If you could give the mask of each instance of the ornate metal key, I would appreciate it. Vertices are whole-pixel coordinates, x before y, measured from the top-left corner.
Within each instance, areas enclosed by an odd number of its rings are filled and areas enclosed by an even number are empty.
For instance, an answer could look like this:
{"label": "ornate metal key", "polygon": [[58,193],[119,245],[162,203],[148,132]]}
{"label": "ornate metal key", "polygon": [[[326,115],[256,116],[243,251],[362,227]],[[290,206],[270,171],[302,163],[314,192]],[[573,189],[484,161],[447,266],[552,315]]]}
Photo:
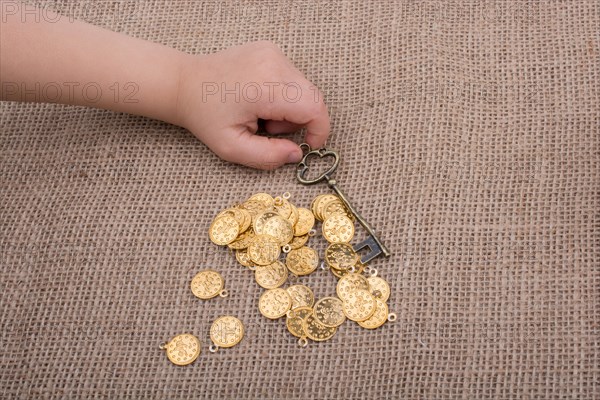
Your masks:
{"label": "ornate metal key", "polygon": [[[339,163],[339,156],[337,152],[323,148],[312,150],[308,144],[303,143],[299,146],[307,151],[297,168],[297,178],[301,184],[309,185],[317,183],[323,180],[332,188],[347,208],[367,231],[369,235],[365,240],[352,247],[357,253],[365,247],[369,247],[369,252],[361,258],[361,263],[366,263],[383,254],[386,258],[391,254],[387,248],[381,241],[373,229],[369,224],[356,210],[350,203],[344,192],[337,186],[337,182],[330,176],[335,172]],[[309,156],[328,157],[333,157],[334,161],[330,168],[313,179],[306,179],[306,174],[309,169],[308,160]]]}

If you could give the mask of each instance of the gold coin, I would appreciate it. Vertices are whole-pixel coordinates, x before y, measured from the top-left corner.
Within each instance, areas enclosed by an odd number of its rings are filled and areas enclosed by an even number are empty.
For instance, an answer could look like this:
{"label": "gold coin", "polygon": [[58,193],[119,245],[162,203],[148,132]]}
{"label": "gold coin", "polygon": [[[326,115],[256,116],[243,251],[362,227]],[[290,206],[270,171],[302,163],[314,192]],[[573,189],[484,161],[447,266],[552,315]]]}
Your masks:
{"label": "gold coin", "polygon": [[251,217],[250,213],[245,210],[237,208],[235,208],[234,211],[235,217],[238,222],[240,226],[240,228],[239,232],[241,233],[247,231],[251,225],[252,221],[252,217]]}
{"label": "gold coin", "polygon": [[389,284],[381,277],[374,276],[367,278],[370,288],[370,292],[378,299],[384,302],[388,300],[391,292]]}
{"label": "gold coin", "polygon": [[319,261],[318,253],[314,249],[304,246],[298,249],[292,250],[287,254],[286,260],[286,264],[289,270],[294,274],[298,276],[307,275],[315,271],[318,265]]}
{"label": "gold coin", "polygon": [[238,223],[234,217],[230,215],[223,215],[215,219],[212,223],[209,229],[209,237],[212,242],[218,245],[226,245],[232,242],[237,238],[240,228]]}
{"label": "gold coin", "polygon": [[275,200],[274,204],[274,208],[283,218],[288,219],[293,211],[291,205],[289,201],[281,197],[277,197]]}
{"label": "gold coin", "polygon": [[352,222],[354,219],[354,217],[350,211],[346,207],[340,199],[334,199],[323,203],[322,211],[320,210],[323,220],[327,219],[331,216],[335,214],[342,214],[348,217]]}
{"label": "gold coin", "polygon": [[274,204],[274,200],[272,196],[266,193],[259,193],[252,195],[248,200],[260,202],[264,205],[264,208],[272,208]]}
{"label": "gold coin", "polygon": [[324,341],[329,339],[333,337],[337,330],[337,328],[333,327],[327,327],[318,322],[313,313],[307,315],[303,321],[303,329],[307,336],[309,338],[315,341]]}
{"label": "gold coin", "polygon": [[341,325],[346,319],[343,309],[343,302],[339,298],[333,297],[326,297],[317,301],[314,306],[314,316],[319,323],[327,327],[336,327]]}
{"label": "gold coin", "polygon": [[241,204],[238,208],[242,209],[248,212],[251,216],[253,218],[258,214],[262,213],[262,212],[271,207],[266,206],[262,201],[256,200],[250,200],[250,199],[245,202]]}
{"label": "gold coin", "polygon": [[246,249],[254,238],[255,235],[253,229],[250,228],[245,231],[238,236],[235,241],[231,242],[228,246],[230,248],[236,250],[242,249]]}
{"label": "gold coin", "polygon": [[307,336],[303,328],[303,320],[313,311],[311,307],[299,307],[288,313],[286,320],[286,325],[289,332],[293,335],[300,338]]}
{"label": "gold coin", "polygon": [[309,239],[309,235],[307,233],[306,235],[300,236],[294,236],[293,238],[289,243],[291,249],[298,249],[305,245]]}
{"label": "gold coin", "polygon": [[173,364],[183,366],[190,364],[197,359],[201,352],[201,345],[199,340],[194,336],[190,334],[181,334],[176,336],[169,342],[161,346],[162,349],[166,350],[166,354],[168,358]]}
{"label": "gold coin", "polygon": [[249,228],[252,221],[250,214],[245,210],[233,207],[235,208],[230,208],[223,211],[219,213],[215,219],[227,215],[231,216],[238,222],[239,228],[239,233],[245,232]]}
{"label": "gold coin", "polygon": [[359,260],[359,256],[349,244],[343,243],[331,243],[327,248],[325,252],[325,260],[329,266],[338,270],[347,270],[356,265]]}
{"label": "gold coin", "polygon": [[233,347],[241,341],[244,335],[244,327],[242,323],[238,318],[231,316],[223,316],[214,321],[210,329],[210,337],[212,342],[218,347],[225,348]]}
{"label": "gold coin", "polygon": [[330,194],[321,195],[316,197],[311,207],[311,208],[316,219],[320,221],[324,220],[322,213],[324,204],[333,200],[342,201],[336,195]]}
{"label": "gold coin", "polygon": [[349,297],[349,295],[357,290],[369,290],[369,283],[365,277],[357,273],[348,273],[341,278],[338,282],[336,287],[336,291],[339,298],[344,301]]}
{"label": "gold coin", "polygon": [[343,302],[343,309],[344,313],[348,319],[359,322],[360,321],[364,321],[369,318],[375,313],[377,306],[376,300],[368,290],[359,289],[349,293]]}
{"label": "gold coin", "polygon": [[358,324],[362,327],[368,329],[375,329],[385,324],[388,318],[388,308],[387,304],[383,301],[376,298],[376,304],[377,304],[375,313],[369,318],[363,321],[359,321]]}
{"label": "gold coin", "polygon": [[308,286],[302,285],[293,285],[286,289],[292,300],[292,310],[302,307],[312,307],[314,303],[314,295],[312,291]]}
{"label": "gold coin", "polygon": [[302,236],[307,234],[313,227],[315,223],[315,219],[313,213],[309,210],[305,208],[298,208],[298,218],[296,223],[294,226],[294,236]]}
{"label": "gold coin", "polygon": [[282,246],[288,243],[293,239],[294,233],[292,226],[290,222],[274,211],[267,211],[257,216],[254,225],[254,230],[257,234],[264,235],[268,235],[274,238],[280,246]]}
{"label": "gold coin", "polygon": [[287,280],[288,274],[288,270],[285,265],[280,261],[278,260],[268,265],[262,266],[260,265],[256,267],[255,274],[255,279],[258,284],[262,287],[266,289],[273,289],[278,287],[282,285]]}
{"label": "gold coin", "polygon": [[316,204],[321,201],[322,197],[326,195],[322,194],[317,196],[316,196],[311,203],[310,209],[316,219],[321,221],[320,217],[316,215]]}
{"label": "gold coin", "polygon": [[355,266],[355,270],[356,271],[352,272],[349,270],[337,270],[333,268],[329,269],[337,278],[341,278],[345,276],[346,275],[354,273],[361,274],[362,274],[365,268],[365,265],[357,261],[357,265]]}
{"label": "gold coin", "polygon": [[354,237],[354,224],[346,215],[340,214],[333,214],[323,222],[322,231],[324,238],[331,243],[347,243]]}
{"label": "gold coin", "polygon": [[272,210],[266,210],[256,215],[253,221],[253,228],[256,234],[265,234],[264,230],[266,222],[271,218],[277,217],[282,218],[276,211]]}
{"label": "gold coin", "polygon": [[191,282],[191,290],[195,296],[201,299],[209,299],[217,296],[222,293],[224,285],[224,280],[220,274],[213,270],[204,270],[195,275]]}
{"label": "gold coin", "polygon": [[277,319],[285,315],[292,305],[292,299],[286,290],[279,288],[266,290],[259,298],[259,311],[266,317],[270,319]]}
{"label": "gold coin", "polygon": [[291,212],[289,217],[287,219],[291,226],[294,227],[298,221],[299,217],[299,213],[298,209],[294,204],[290,203],[289,203],[291,208]]}
{"label": "gold coin", "polygon": [[256,264],[255,264],[251,261],[247,251],[247,249],[240,249],[235,252],[236,258],[237,261],[242,265],[246,267],[251,268],[256,267]]}
{"label": "gold coin", "polygon": [[259,265],[267,265],[276,261],[280,255],[281,249],[276,240],[268,235],[256,235],[254,239],[247,248],[248,255],[251,261]]}

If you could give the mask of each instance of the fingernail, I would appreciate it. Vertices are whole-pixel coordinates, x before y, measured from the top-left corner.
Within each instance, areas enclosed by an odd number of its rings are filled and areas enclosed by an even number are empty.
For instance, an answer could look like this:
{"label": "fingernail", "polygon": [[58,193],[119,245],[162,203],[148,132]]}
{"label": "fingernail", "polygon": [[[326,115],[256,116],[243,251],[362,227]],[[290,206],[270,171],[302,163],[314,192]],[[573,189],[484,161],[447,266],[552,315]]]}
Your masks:
{"label": "fingernail", "polygon": [[288,163],[299,163],[302,158],[302,152],[300,149],[296,149],[298,150],[295,150],[288,155]]}

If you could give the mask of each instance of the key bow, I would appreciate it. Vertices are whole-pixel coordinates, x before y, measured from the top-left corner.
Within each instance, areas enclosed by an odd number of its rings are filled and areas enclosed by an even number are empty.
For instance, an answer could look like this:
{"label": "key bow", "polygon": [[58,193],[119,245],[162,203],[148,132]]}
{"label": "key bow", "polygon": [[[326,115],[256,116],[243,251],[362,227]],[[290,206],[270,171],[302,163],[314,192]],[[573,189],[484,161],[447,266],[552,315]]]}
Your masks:
{"label": "key bow", "polygon": [[[298,165],[297,170],[297,178],[302,184],[309,185],[317,183],[323,180],[329,181],[331,175],[337,169],[339,162],[339,156],[337,152],[323,148],[312,150],[308,144],[303,143],[300,147],[303,149],[307,147],[308,151]],[[325,171],[313,179],[306,178],[306,174],[310,169],[308,160],[310,156],[317,156],[321,158],[326,157],[333,157],[334,160],[332,165]]]}

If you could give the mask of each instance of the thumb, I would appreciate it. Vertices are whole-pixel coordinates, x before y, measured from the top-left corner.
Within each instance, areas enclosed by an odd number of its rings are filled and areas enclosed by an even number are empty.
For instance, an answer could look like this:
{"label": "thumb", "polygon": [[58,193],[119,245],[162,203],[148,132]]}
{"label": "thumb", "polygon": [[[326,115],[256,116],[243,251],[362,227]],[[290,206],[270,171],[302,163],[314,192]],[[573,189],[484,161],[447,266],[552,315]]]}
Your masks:
{"label": "thumb", "polygon": [[219,155],[228,161],[263,170],[271,170],[279,167],[287,163],[296,163],[300,161],[303,155],[302,151],[298,145],[291,141],[286,139],[265,137],[256,135],[247,131],[239,135],[235,140],[235,146],[228,151],[226,155]]}

